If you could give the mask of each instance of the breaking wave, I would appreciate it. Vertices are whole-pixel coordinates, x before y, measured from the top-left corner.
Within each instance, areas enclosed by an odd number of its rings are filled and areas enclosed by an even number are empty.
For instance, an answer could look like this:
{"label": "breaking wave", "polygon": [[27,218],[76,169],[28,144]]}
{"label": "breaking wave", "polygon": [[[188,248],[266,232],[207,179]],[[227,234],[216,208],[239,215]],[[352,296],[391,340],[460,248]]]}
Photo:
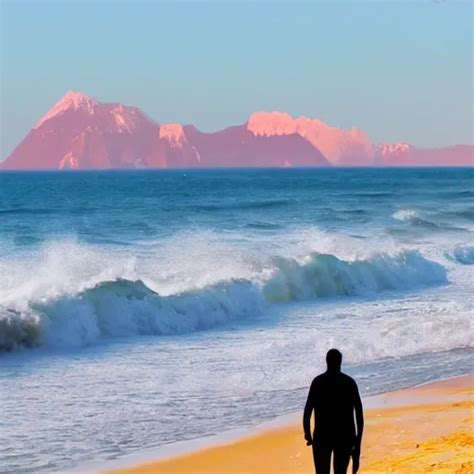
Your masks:
{"label": "breaking wave", "polygon": [[[275,256],[268,266],[253,273],[251,278],[236,277],[195,288],[167,294],[155,290],[156,283],[145,278],[106,277],[114,272],[101,272],[101,281],[90,279],[87,284],[83,282],[75,288],[67,287],[48,293],[44,284],[36,287],[25,302],[25,293],[16,295],[21,301],[10,298],[8,305],[0,308],[0,351],[10,351],[20,347],[50,346],[55,347],[75,347],[91,344],[103,338],[142,335],[172,335],[208,329],[237,320],[252,318],[262,313],[267,305],[309,299],[379,294],[383,292],[446,284],[447,280],[446,270],[442,265],[427,259],[415,251],[403,251],[396,255],[377,254],[360,260],[343,260],[331,254],[314,253],[300,260]],[[74,282],[75,278],[60,275],[62,281]]]}
{"label": "breaking wave", "polygon": [[339,296],[347,296],[368,295],[393,290],[406,290],[423,286],[429,286],[448,282],[446,272],[442,265],[426,259],[417,252],[409,251],[393,256],[378,254],[371,258],[363,260],[345,261],[329,254],[314,254],[302,264],[294,260],[280,258],[275,260],[278,270],[270,280],[262,288],[267,301],[276,302]]}
{"label": "breaking wave", "polygon": [[418,214],[415,210],[409,209],[401,209],[399,210],[394,212],[392,215],[393,218],[400,221],[412,221],[419,218]]}
{"label": "breaking wave", "polygon": [[459,245],[454,248],[452,253],[452,257],[458,262],[465,265],[474,265],[474,246],[469,246]]}
{"label": "breaking wave", "polygon": [[391,214],[394,219],[402,222],[406,222],[413,225],[423,227],[429,229],[438,229],[440,226],[437,224],[430,221],[426,219],[421,218],[417,211],[410,209],[401,209]]}
{"label": "breaking wave", "polygon": [[253,285],[246,281],[235,281],[211,286],[198,291],[191,291],[181,294],[169,296],[161,296],[152,290],[143,282],[118,279],[101,283],[74,296],[65,296],[51,301],[31,304],[26,312],[21,313],[7,308],[0,316],[0,350],[11,350],[20,346],[32,347],[40,345],[57,346],[81,346],[89,344],[102,337],[126,337],[136,335],[159,335],[178,334],[211,328],[238,318],[244,318],[261,311],[261,295]]}

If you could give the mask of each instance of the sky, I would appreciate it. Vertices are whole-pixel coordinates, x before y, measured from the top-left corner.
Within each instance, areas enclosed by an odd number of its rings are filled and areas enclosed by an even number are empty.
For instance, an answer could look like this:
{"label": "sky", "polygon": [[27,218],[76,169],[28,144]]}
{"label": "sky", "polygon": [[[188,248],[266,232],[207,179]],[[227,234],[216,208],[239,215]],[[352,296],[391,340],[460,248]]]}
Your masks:
{"label": "sky", "polygon": [[169,2],[157,1],[46,1],[0,0],[1,158],[5,158],[47,110],[69,90],[81,91],[99,100],[137,106],[158,122],[192,123],[205,132],[245,122],[251,113],[258,110],[276,110],[318,118],[334,126],[346,128],[356,126],[366,131],[375,143],[405,141],[417,146],[430,147],[473,142],[473,5],[471,1],[430,0],[408,1],[272,1]]}

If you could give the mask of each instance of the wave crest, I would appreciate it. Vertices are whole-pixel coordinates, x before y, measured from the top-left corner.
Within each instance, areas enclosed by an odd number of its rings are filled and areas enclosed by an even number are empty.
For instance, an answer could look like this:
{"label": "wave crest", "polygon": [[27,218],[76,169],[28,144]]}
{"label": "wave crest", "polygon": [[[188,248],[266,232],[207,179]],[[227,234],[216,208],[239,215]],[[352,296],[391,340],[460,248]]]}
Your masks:
{"label": "wave crest", "polygon": [[5,351],[10,351],[22,347],[31,348],[40,344],[41,330],[41,320],[39,316],[31,313],[23,313],[7,308],[0,308],[0,352]]}
{"label": "wave crest", "polygon": [[277,259],[276,264],[279,270],[265,285],[263,289],[267,301],[276,302],[326,297],[366,295],[391,290],[405,290],[417,287],[446,283],[447,279],[446,271],[442,265],[426,259],[417,252],[403,252],[397,256],[377,255],[367,260],[344,261],[331,254],[312,254],[302,265],[295,260]]}
{"label": "wave crest", "polygon": [[455,260],[460,263],[466,265],[474,265],[474,247],[470,246],[458,245],[454,249],[452,254]]}
{"label": "wave crest", "polygon": [[36,303],[31,306],[31,311],[26,314],[7,309],[0,317],[0,329],[7,327],[4,338],[0,340],[0,350],[11,350],[21,346],[30,347],[41,345],[60,347],[76,347],[90,344],[102,337],[126,337],[136,335],[166,335],[183,333],[206,329],[237,319],[241,319],[261,312],[262,304],[262,296],[255,286],[246,281],[235,281],[211,286],[203,289],[170,296],[161,296],[152,290],[142,281],[119,280],[101,283],[74,296],[67,296],[44,303]]}
{"label": "wave crest", "polygon": [[42,345],[57,347],[76,347],[90,344],[102,338],[141,335],[164,335],[179,334],[213,328],[231,321],[254,317],[262,313],[266,305],[297,300],[343,296],[369,295],[391,290],[404,290],[425,286],[447,283],[446,269],[439,264],[426,259],[417,252],[411,251],[392,256],[379,254],[366,259],[350,261],[342,260],[331,254],[312,254],[302,261],[279,257],[274,257],[271,268],[266,268],[253,279],[232,279],[195,289],[168,295],[161,295],[152,289],[152,282],[118,278],[97,283],[89,288],[80,288],[75,294],[70,291],[31,301],[20,309],[12,307],[0,308],[0,351],[8,351],[21,347],[31,347]]}
{"label": "wave crest", "polygon": [[422,227],[426,229],[439,229],[440,227],[439,225],[426,219],[421,218],[417,211],[410,209],[401,209],[391,214],[394,219],[402,222],[406,222],[412,225]]}

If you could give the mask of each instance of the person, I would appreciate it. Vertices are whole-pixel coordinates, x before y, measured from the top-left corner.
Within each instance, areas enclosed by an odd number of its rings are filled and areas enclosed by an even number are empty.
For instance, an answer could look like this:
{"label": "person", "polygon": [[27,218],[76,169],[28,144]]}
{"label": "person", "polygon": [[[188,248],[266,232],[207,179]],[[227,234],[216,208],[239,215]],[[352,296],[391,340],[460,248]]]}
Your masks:
{"label": "person", "polygon": [[[336,349],[330,349],[326,355],[327,371],[314,378],[310,388],[304,411],[303,420],[304,434],[307,444],[312,446],[314,463],[316,474],[330,474],[331,455],[332,453],[334,474],[346,474],[350,459],[352,457],[353,474],[357,472],[359,468],[360,450],[364,423],[362,403],[356,382],[349,376],[341,372],[342,354]],[[311,418],[314,410],[315,415],[314,431],[311,435]],[[354,411],[357,427],[357,431],[354,421]]]}

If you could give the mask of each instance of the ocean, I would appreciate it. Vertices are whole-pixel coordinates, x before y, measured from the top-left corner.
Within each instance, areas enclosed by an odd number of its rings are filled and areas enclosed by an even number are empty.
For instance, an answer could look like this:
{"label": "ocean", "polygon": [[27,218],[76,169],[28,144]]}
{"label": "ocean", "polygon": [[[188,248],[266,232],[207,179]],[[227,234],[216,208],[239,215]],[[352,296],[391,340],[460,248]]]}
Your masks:
{"label": "ocean", "polygon": [[324,355],[331,346],[342,350],[344,369],[356,379],[364,396],[469,372],[474,365],[472,325],[474,265],[474,169],[322,169],[58,172],[0,173],[0,446],[1,473],[51,472],[78,469],[91,463],[102,464],[146,451],[254,425],[302,409],[311,379],[324,368]]}

